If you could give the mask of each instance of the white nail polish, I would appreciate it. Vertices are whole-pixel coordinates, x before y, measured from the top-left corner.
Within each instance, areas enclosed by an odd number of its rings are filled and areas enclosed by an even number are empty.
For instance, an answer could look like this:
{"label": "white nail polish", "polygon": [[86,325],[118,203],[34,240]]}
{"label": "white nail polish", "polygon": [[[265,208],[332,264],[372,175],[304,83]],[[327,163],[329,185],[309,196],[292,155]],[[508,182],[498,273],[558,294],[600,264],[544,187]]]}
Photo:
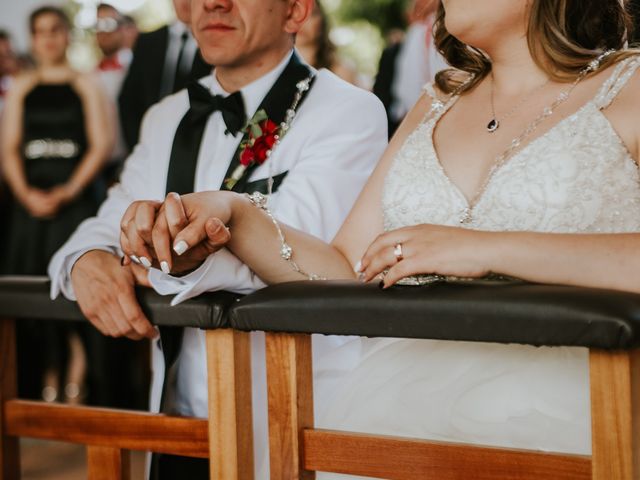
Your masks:
{"label": "white nail polish", "polygon": [[354,268],[354,272],[357,274],[360,274],[361,272],[362,265],[361,261],[358,261]]}
{"label": "white nail polish", "polygon": [[146,269],[151,268],[152,265],[150,261],[145,257],[140,257],[140,262]]}
{"label": "white nail polish", "polygon": [[174,246],[174,250],[176,254],[181,255],[185,253],[188,249],[189,248],[188,244],[184,241],[180,241]]}
{"label": "white nail polish", "polygon": [[133,262],[139,265],[141,263],[139,258],[137,256],[133,255],[130,256],[130,257]]}
{"label": "white nail polish", "polygon": [[162,261],[160,265],[161,266],[161,270],[166,274],[170,274],[170,269],[168,264],[166,261]]}

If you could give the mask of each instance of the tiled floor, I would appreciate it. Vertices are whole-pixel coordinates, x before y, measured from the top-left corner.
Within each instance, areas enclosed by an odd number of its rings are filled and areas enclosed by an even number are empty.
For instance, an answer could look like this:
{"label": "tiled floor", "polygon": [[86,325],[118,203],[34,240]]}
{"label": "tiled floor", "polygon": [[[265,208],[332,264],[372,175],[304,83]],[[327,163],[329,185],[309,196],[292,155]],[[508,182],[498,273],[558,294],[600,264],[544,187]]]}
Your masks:
{"label": "tiled floor", "polygon": [[[22,480],[85,480],[87,476],[86,451],[84,447],[78,445],[23,439],[21,443],[21,458]],[[132,470],[131,480],[142,480],[144,473],[144,454],[134,451],[131,458]]]}

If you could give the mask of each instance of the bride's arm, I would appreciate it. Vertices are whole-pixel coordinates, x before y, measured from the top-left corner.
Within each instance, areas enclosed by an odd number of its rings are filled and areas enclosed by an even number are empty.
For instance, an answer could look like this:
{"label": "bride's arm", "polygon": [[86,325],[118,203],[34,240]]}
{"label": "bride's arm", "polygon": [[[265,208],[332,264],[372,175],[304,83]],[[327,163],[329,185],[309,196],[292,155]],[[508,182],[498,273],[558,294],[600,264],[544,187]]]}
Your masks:
{"label": "bride's arm", "polygon": [[[429,273],[466,277],[479,277],[491,272],[515,277],[534,282],[625,290],[640,293],[640,233],[626,234],[564,234],[517,232],[487,232],[435,225],[419,225],[392,231],[379,236],[369,248],[363,259],[363,269],[367,280],[388,269],[384,282],[388,287],[406,276]],[[404,257],[399,263],[393,253],[393,247],[401,243]]]}
{"label": "bride's arm", "polygon": [[511,232],[496,235],[491,261],[497,271],[536,282],[554,283],[590,287],[619,289],[640,293],[640,233],[628,234],[544,234]]}
{"label": "bride's arm", "polygon": [[[230,240],[225,246],[256,273],[266,284],[305,279],[303,275],[294,271],[292,265],[280,256],[282,244],[273,221],[266,212],[255,206],[244,196],[229,192],[214,191],[191,194],[181,197],[169,196],[155,226],[154,246],[159,261],[166,261],[171,267],[171,250],[184,241],[189,248],[202,243],[209,235],[215,238],[215,232],[210,228],[208,233],[206,226],[210,218],[218,218],[230,228]],[[348,217],[333,241],[330,245],[310,235],[283,224],[279,223],[287,243],[293,250],[292,260],[306,273],[328,278],[356,278],[354,268],[369,245],[383,229],[382,222],[381,198],[384,179],[396,153],[408,135],[423,118],[430,106],[430,99],[423,97],[399,129],[360,195]],[[128,254],[132,253],[124,235],[123,250]],[[181,232],[180,227],[187,225]]]}

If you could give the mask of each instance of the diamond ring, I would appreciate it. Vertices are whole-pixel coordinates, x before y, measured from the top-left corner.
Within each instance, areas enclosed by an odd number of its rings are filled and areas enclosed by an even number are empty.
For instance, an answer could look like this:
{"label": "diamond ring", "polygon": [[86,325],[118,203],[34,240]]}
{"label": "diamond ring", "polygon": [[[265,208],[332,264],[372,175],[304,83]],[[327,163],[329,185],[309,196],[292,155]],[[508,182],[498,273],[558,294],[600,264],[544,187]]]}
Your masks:
{"label": "diamond ring", "polygon": [[402,245],[401,243],[397,243],[394,248],[394,255],[397,261],[398,262],[402,261],[404,257],[403,256]]}

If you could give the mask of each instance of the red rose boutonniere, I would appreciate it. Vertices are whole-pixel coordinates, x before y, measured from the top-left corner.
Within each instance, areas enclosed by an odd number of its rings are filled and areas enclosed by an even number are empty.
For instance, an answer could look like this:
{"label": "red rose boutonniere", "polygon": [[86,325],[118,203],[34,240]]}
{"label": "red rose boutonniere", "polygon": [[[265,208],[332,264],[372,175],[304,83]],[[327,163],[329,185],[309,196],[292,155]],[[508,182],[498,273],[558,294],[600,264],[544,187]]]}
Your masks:
{"label": "red rose boutonniere", "polygon": [[233,172],[230,178],[225,180],[225,185],[227,189],[231,190],[242,177],[245,173],[247,169],[253,165],[262,165],[269,157],[274,146],[280,137],[279,133],[280,127],[269,119],[264,110],[259,110],[253,117],[245,128],[243,132],[249,132],[249,138],[240,144],[240,164]]}

